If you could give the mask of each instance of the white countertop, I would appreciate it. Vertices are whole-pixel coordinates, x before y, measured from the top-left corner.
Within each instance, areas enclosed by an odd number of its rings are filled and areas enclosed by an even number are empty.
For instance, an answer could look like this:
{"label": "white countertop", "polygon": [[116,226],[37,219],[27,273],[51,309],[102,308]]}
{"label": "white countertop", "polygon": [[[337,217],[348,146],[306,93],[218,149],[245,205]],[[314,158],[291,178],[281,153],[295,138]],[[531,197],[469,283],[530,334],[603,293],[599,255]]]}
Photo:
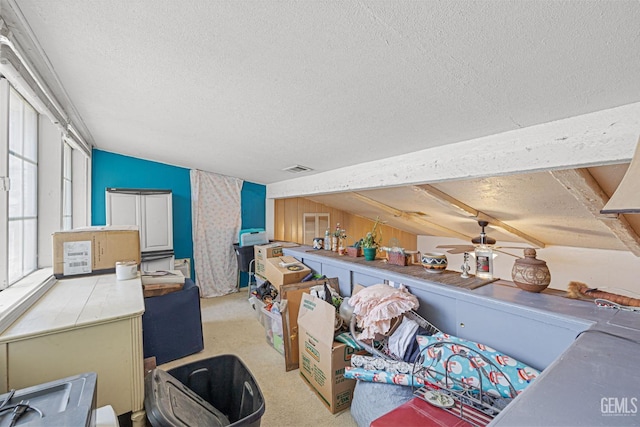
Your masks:
{"label": "white countertop", "polygon": [[115,274],[109,274],[65,279],[60,280],[26,312],[20,317],[6,330],[0,336],[0,343],[50,334],[62,330],[67,330],[102,323],[112,322],[121,319],[141,316],[144,311],[144,301],[140,276],[130,280],[117,281]]}

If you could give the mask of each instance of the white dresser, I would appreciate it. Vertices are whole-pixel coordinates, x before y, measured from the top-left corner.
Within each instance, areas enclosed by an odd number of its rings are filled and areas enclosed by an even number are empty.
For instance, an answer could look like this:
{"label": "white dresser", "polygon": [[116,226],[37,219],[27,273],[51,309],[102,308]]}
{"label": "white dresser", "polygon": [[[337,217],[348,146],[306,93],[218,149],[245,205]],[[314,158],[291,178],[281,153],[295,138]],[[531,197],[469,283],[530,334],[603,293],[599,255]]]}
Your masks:
{"label": "white dresser", "polygon": [[145,426],[142,321],[144,302],[140,278],[122,281],[117,281],[114,274],[60,280],[35,304],[5,331],[0,336],[0,393],[22,388],[85,372],[97,372],[97,407],[111,405],[118,416],[131,411],[133,426]]}

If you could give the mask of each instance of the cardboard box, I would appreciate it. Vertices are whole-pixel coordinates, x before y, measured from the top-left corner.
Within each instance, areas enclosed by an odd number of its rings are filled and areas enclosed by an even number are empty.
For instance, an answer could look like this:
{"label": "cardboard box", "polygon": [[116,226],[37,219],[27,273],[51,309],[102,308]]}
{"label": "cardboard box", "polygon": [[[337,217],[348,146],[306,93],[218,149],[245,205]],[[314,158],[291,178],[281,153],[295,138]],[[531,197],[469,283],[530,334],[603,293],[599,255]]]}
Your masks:
{"label": "cardboard box", "polygon": [[[304,278],[311,273],[310,268],[298,261],[294,257],[288,256],[282,256],[275,258],[267,258],[265,262],[265,269],[263,277],[278,289],[282,285],[301,282],[303,278]],[[287,266],[281,266],[280,262]]]}
{"label": "cardboard box", "polygon": [[312,280],[300,283],[284,285],[280,286],[280,297],[283,302],[286,301],[286,308],[282,313],[282,324],[284,339],[284,344],[285,366],[286,371],[294,370],[299,368],[298,321],[299,308],[301,304],[302,294],[309,294],[312,287],[326,283],[330,286],[337,292],[339,292],[339,282],[338,278],[328,278],[330,279]]}
{"label": "cardboard box", "polygon": [[100,226],[83,228],[67,231],[56,232],[52,234],[53,250],[53,271],[56,278],[60,278],[73,276],[114,273],[116,261],[134,261],[140,265],[140,244],[138,228],[134,226]]}
{"label": "cardboard box", "polygon": [[270,243],[272,244],[260,245],[254,245],[254,253],[255,273],[265,278],[266,262],[267,258],[279,257],[283,255],[281,243]]}
{"label": "cardboard box", "polygon": [[335,342],[333,338],[334,334],[335,307],[320,299],[309,294],[303,294],[298,318],[300,375],[318,396],[331,413],[335,414],[350,407],[353,397],[356,381],[344,378],[345,367],[350,365],[351,357],[355,350],[343,343]]}

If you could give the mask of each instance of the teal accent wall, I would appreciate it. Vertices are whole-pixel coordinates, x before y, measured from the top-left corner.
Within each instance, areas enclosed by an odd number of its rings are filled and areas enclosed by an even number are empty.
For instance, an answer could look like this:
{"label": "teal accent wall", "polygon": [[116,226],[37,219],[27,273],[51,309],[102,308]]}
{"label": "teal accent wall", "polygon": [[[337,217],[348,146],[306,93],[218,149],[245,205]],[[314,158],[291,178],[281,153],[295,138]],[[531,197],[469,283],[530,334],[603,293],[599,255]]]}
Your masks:
{"label": "teal accent wall", "polygon": [[[193,249],[190,174],[190,169],[183,168],[94,149],[92,153],[92,197],[91,201],[92,217],[92,225],[106,225],[105,200],[105,188],[136,188],[173,190],[174,250],[176,258],[191,258],[193,267]],[[265,228],[265,216],[266,186],[244,181],[241,193],[241,210],[242,228]],[[248,275],[242,272],[241,283],[245,285],[248,280]]]}
{"label": "teal accent wall", "polygon": [[173,222],[174,250],[176,258],[193,258],[190,175],[189,169],[154,162],[94,149],[92,153],[92,225],[106,225],[105,198],[105,188],[131,188],[172,190],[173,196]]}
{"label": "teal accent wall", "polygon": [[265,222],[266,214],[265,210],[266,192],[266,186],[244,181],[241,194],[241,209],[242,229],[257,228],[265,228]]}
{"label": "teal accent wall", "polygon": [[[241,195],[241,211],[242,229],[259,228],[265,228],[266,216],[265,208],[266,192],[266,186],[245,181],[242,188]],[[241,272],[240,279],[240,287],[247,286],[250,278],[247,272]]]}

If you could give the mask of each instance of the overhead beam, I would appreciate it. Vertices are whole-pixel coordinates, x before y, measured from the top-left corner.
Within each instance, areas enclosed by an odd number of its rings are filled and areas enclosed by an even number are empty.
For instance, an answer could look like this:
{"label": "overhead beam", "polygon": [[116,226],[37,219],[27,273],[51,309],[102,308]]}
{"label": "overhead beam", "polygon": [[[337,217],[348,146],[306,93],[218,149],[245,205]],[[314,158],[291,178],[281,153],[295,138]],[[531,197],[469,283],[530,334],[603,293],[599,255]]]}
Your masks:
{"label": "overhead beam", "polygon": [[464,214],[479,220],[483,220],[489,222],[492,226],[499,227],[510,234],[522,239],[539,248],[545,248],[545,243],[505,223],[494,217],[476,209],[441,191],[430,185],[425,184],[412,187],[417,191],[449,209],[453,208],[460,211]]}
{"label": "overhead beam", "polygon": [[308,175],[293,179],[267,184],[266,198],[305,197],[315,195],[349,191],[360,191],[372,189],[514,174],[627,162],[632,158],[640,126],[640,102],[623,106],[465,141],[432,147],[409,153]]}
{"label": "overhead beam", "polygon": [[610,199],[586,168],[578,168],[576,169],[550,171],[549,173],[591,213],[595,218],[600,220],[634,255],[640,257],[640,238],[628,221],[623,215],[613,216],[605,216],[599,213]]}
{"label": "overhead beam", "polygon": [[426,220],[417,214],[403,211],[370,198],[356,192],[355,192],[350,195],[368,205],[402,219],[416,224],[419,226],[425,226],[434,229],[436,229],[449,236],[457,237],[467,241],[473,237],[467,235],[432,222]]}

